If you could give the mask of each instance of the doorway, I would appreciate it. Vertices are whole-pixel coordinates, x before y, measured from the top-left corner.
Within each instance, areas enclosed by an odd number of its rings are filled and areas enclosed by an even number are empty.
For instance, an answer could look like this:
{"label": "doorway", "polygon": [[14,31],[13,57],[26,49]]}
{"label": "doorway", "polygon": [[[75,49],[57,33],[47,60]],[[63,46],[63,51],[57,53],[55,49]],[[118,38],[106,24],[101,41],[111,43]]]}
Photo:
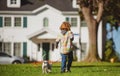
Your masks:
{"label": "doorway", "polygon": [[43,53],[42,51],[43,60],[49,60],[49,56],[50,44],[49,42],[44,42],[46,43],[42,43],[42,47]]}

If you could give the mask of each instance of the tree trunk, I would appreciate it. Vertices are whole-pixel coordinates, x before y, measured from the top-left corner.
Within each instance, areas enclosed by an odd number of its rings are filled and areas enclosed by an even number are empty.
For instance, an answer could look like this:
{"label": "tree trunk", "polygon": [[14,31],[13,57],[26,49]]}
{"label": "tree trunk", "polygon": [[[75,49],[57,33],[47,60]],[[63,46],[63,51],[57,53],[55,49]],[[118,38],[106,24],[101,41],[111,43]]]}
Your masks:
{"label": "tree trunk", "polygon": [[89,8],[83,7],[82,10],[85,20],[88,26],[89,38],[89,47],[88,54],[84,61],[89,62],[96,62],[100,61],[100,59],[98,53],[97,40],[98,24],[96,18],[95,20],[91,13],[91,10]]}
{"label": "tree trunk", "polygon": [[100,59],[98,53],[97,40],[97,31],[98,27],[97,26],[97,22],[95,20],[91,20],[91,22],[88,22],[88,26],[89,38],[89,47],[88,54],[85,60],[85,61],[90,62],[96,62],[100,61]]}

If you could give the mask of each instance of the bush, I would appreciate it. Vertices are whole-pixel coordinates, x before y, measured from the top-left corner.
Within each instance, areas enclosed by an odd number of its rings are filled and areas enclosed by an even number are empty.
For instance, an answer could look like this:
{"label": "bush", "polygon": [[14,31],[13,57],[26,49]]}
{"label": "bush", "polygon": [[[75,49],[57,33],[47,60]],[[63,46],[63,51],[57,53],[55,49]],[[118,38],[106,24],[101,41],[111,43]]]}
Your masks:
{"label": "bush", "polygon": [[112,39],[108,40],[107,40],[106,44],[105,57],[105,61],[109,61],[113,58],[116,62],[118,58],[116,54],[115,53],[114,49],[113,48],[113,43]]}

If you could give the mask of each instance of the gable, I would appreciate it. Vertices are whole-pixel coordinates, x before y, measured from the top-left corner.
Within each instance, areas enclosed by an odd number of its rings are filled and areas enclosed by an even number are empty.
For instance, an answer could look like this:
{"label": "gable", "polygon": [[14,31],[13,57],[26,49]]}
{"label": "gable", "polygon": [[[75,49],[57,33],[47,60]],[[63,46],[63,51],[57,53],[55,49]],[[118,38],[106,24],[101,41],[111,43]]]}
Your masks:
{"label": "gable", "polygon": [[56,39],[57,37],[57,36],[49,32],[47,32],[43,34],[37,36],[37,39]]}
{"label": "gable", "polygon": [[39,39],[56,39],[56,38],[58,34],[48,28],[44,28],[40,30],[33,33],[28,36],[29,39],[34,39],[32,38]]}

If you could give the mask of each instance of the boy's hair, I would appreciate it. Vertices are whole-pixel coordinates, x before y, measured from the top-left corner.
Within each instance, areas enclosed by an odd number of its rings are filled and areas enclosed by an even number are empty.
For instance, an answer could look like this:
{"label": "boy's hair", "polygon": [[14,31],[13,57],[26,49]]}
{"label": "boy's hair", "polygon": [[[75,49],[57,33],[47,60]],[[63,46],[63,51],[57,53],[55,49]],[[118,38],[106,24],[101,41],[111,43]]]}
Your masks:
{"label": "boy's hair", "polygon": [[69,31],[71,26],[68,22],[63,22],[60,27],[60,30],[64,30]]}

